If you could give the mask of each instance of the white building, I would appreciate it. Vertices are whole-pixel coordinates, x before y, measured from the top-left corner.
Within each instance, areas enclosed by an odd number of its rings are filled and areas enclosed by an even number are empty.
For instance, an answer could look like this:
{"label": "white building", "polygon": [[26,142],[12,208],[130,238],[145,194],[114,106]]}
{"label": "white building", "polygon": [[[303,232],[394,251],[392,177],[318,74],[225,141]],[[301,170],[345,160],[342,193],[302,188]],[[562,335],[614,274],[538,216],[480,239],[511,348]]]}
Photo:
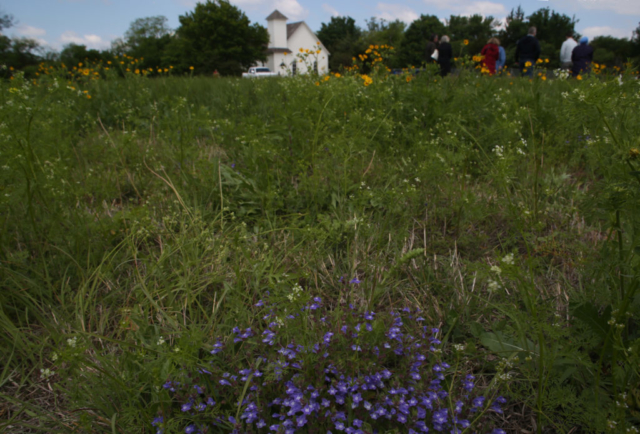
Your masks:
{"label": "white building", "polygon": [[329,72],[329,52],[304,21],[287,24],[288,18],[277,10],[267,17],[268,25],[268,31],[270,36],[267,61],[262,64],[283,75],[292,75],[314,71],[321,75]]}

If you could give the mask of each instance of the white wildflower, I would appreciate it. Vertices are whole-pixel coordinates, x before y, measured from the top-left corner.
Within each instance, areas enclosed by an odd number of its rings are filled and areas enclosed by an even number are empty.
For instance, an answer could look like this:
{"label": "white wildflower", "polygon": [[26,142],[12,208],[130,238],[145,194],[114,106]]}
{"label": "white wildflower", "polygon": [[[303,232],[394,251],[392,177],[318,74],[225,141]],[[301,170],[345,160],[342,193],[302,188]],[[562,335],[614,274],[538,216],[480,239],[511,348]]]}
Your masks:
{"label": "white wildflower", "polygon": [[509,253],[502,258],[502,262],[505,264],[509,265],[513,265],[514,263],[514,257],[513,253]]}
{"label": "white wildflower", "polygon": [[50,370],[49,368],[44,368],[46,369],[40,369],[41,374],[40,377],[42,379],[47,379],[55,374],[55,372]]}
{"label": "white wildflower", "polygon": [[67,343],[71,348],[75,348],[77,344],[77,337],[75,337],[67,339]]}

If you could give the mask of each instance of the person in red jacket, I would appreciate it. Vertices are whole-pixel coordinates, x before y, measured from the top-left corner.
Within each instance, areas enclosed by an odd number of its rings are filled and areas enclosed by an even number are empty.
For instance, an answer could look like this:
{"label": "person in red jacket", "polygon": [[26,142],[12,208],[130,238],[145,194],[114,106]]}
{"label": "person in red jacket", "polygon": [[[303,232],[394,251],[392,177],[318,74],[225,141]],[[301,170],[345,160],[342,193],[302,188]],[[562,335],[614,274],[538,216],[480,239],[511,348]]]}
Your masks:
{"label": "person in red jacket", "polygon": [[482,48],[481,54],[483,57],[483,66],[488,69],[491,75],[494,75],[496,71],[496,62],[499,57],[499,41],[495,38],[491,38],[486,45]]}

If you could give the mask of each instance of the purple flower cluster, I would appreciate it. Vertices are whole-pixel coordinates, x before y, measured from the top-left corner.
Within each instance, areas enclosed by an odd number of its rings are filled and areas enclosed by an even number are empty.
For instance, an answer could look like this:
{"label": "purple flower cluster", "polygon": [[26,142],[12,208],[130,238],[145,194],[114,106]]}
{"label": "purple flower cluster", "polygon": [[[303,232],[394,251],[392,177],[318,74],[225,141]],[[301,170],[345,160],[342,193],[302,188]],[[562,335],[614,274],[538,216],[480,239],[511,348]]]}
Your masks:
{"label": "purple flower cluster", "polygon": [[[461,432],[488,411],[501,412],[502,397],[493,400],[480,396],[472,396],[475,378],[471,375],[462,375],[441,359],[439,330],[421,325],[424,319],[409,309],[384,313],[367,312],[360,314],[353,308],[320,312],[323,300],[315,298],[302,308],[302,314],[289,315],[283,326],[291,337],[305,324],[308,332],[301,339],[282,342],[283,335],[277,322],[268,320],[277,318],[278,309],[261,300],[256,306],[270,311],[263,319],[267,324],[261,332],[245,329],[233,328],[233,336],[216,340],[209,370],[199,369],[196,374],[165,383],[164,388],[173,393],[181,414],[191,421],[185,428],[186,433],[209,432],[213,425],[230,427],[235,432],[267,432],[291,434],[312,428],[356,434],[399,428],[411,434],[426,433],[431,429],[437,432]],[[224,341],[239,345],[250,342],[255,355],[244,358],[248,361],[245,367],[225,370],[223,366],[239,366],[232,347],[225,349]],[[309,340],[309,329],[317,336],[317,341]],[[161,425],[164,419],[156,417],[153,426]],[[447,388],[443,387],[448,376]]]}

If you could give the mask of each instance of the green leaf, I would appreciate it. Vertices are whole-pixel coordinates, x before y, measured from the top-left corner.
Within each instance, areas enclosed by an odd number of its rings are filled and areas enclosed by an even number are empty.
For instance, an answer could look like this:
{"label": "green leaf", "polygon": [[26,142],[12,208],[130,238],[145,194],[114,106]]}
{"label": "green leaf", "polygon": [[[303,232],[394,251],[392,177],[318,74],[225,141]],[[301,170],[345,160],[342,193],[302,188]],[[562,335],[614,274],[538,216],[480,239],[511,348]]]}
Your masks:
{"label": "green leaf", "polygon": [[573,317],[577,319],[587,326],[594,334],[603,340],[606,339],[610,327],[607,323],[607,316],[610,316],[611,307],[609,306],[605,309],[604,316],[600,316],[597,307],[591,303],[588,302],[581,304],[571,310]]}
{"label": "green leaf", "polygon": [[518,352],[524,352],[528,353],[531,351],[537,352],[535,346],[532,341],[526,340],[526,344],[506,335],[504,332],[489,332],[488,333],[484,333],[480,336],[480,340],[483,345],[492,351],[500,354],[504,357],[509,357]]}

